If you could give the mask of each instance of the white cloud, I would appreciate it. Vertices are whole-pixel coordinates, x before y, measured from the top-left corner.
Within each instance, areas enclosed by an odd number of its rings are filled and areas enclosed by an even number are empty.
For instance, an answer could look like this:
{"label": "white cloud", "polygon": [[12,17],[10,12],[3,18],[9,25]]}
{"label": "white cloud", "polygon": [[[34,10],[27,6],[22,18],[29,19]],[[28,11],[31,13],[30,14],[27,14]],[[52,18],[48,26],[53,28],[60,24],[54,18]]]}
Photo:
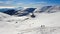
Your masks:
{"label": "white cloud", "polygon": [[0,6],[0,8],[15,8],[15,6]]}
{"label": "white cloud", "polygon": [[17,5],[22,5],[24,3],[17,3]]}
{"label": "white cloud", "polygon": [[22,3],[17,3],[16,6],[21,7],[39,7],[43,5],[44,4],[40,4],[38,1],[38,3],[26,3],[28,4]]}
{"label": "white cloud", "polygon": [[8,1],[4,4],[12,4],[12,1]]}
{"label": "white cloud", "polygon": [[42,4],[47,4],[47,2],[42,1],[40,2],[36,2]]}
{"label": "white cloud", "polygon": [[7,4],[4,6],[11,6],[22,7],[38,7],[43,6],[48,4],[46,2],[42,2],[30,3],[24,4],[26,3],[19,3],[21,2],[14,4],[16,5],[13,4],[12,6],[12,2],[14,1],[8,1],[4,2],[0,2],[0,3],[5,4]]}
{"label": "white cloud", "polygon": [[0,4],[3,4],[5,2],[1,1],[0,0]]}
{"label": "white cloud", "polygon": [[4,6],[2,7],[7,6],[13,6],[12,1],[0,1],[0,6]]}

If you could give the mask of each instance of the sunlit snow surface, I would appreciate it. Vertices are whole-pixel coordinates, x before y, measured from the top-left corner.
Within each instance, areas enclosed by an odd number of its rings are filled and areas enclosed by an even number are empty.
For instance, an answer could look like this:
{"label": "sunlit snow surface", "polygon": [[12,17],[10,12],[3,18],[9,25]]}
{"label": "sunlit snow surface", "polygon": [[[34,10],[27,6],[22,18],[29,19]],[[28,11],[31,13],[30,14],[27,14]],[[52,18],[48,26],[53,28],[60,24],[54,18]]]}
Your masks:
{"label": "sunlit snow surface", "polygon": [[[37,17],[33,18],[29,16],[31,15],[27,16],[24,16],[20,17],[12,16],[2,13],[0,13],[0,34],[60,34],[60,12],[58,11],[59,12],[51,13],[45,13],[47,12],[43,13],[35,13],[33,14]],[[45,25],[45,27],[43,26],[42,28],[41,25]],[[53,11],[53,10],[52,9],[52,11]]]}

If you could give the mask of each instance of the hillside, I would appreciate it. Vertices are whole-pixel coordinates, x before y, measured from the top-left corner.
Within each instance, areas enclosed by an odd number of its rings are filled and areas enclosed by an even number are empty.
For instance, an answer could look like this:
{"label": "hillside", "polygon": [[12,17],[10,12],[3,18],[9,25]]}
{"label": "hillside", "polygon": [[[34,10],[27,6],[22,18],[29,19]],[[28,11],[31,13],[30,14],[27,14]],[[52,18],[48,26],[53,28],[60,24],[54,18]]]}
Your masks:
{"label": "hillside", "polygon": [[[18,16],[12,15],[12,16],[5,13],[0,12],[0,34],[60,34],[60,8],[57,6],[53,6],[55,7],[52,7],[45,11],[41,13],[38,11],[39,12],[34,12],[32,13],[36,16],[33,18],[32,19],[30,12],[28,15],[24,16]],[[22,13],[24,13],[23,11]]]}

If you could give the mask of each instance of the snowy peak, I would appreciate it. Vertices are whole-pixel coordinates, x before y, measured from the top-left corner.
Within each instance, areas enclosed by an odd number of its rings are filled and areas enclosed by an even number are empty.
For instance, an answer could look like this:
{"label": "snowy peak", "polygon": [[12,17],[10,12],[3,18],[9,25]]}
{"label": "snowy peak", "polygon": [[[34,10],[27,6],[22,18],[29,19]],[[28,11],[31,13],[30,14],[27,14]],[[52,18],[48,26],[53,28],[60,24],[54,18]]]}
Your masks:
{"label": "snowy peak", "polygon": [[48,11],[52,13],[56,12],[60,12],[60,6],[55,6],[53,7]]}
{"label": "snowy peak", "polygon": [[4,9],[0,10],[2,12],[10,15],[21,16],[25,16],[30,14],[31,13],[49,13],[60,12],[60,6],[45,6],[37,8],[25,7],[20,7],[13,9]]}
{"label": "snowy peak", "polygon": [[40,8],[38,8],[34,11],[39,13],[43,12],[42,13],[44,12],[45,13],[50,13],[59,12],[60,10],[60,6],[44,6]]}
{"label": "snowy peak", "polygon": [[33,13],[36,8],[26,8],[23,10],[19,11],[16,13],[15,14],[15,15],[22,16],[28,15],[29,13]]}

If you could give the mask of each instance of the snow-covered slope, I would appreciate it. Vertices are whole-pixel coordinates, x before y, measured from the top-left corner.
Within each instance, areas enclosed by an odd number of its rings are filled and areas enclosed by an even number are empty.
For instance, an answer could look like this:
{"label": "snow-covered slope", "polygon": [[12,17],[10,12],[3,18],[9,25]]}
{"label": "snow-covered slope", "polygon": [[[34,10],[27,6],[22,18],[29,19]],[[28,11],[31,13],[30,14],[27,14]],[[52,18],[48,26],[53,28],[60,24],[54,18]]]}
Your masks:
{"label": "snow-covered slope", "polygon": [[48,10],[49,13],[60,12],[60,6],[54,6]]}
{"label": "snow-covered slope", "polygon": [[50,13],[59,12],[60,10],[60,6],[44,6],[39,8],[38,8],[33,12],[35,12],[42,13],[40,12],[45,13]]}
{"label": "snow-covered slope", "polygon": [[23,17],[11,16],[7,14],[0,12],[0,21],[5,22],[11,22],[9,23],[13,22],[24,21],[26,19],[30,19],[28,17],[24,16]]}
{"label": "snow-covered slope", "polygon": [[[54,8],[54,9],[51,10],[50,8],[49,11],[56,10],[55,14],[54,12],[53,13],[34,13],[35,16],[35,18],[30,17],[30,15],[29,16],[21,16],[21,17],[17,17],[17,16],[11,16],[6,14],[8,14],[0,13],[0,34],[60,34],[59,30],[60,31],[60,12],[59,11],[60,11],[60,9],[57,10],[57,9]],[[41,25],[45,25],[46,27],[41,27]],[[59,10],[59,11],[58,10]],[[58,11],[58,12],[57,12]]]}
{"label": "snow-covered slope", "polygon": [[[59,14],[60,14],[60,12],[52,13],[51,14],[48,14],[48,13],[38,13],[38,14],[37,13],[35,13],[35,16],[37,17],[33,18],[27,16],[28,18],[26,19],[25,16],[24,17],[15,17],[14,15],[13,17],[7,18],[4,19],[4,21],[0,21],[0,32],[1,32],[1,34],[5,34],[6,33],[6,34],[18,34],[19,33],[20,34],[20,33],[23,33],[23,34],[34,34],[34,33],[37,34],[38,31],[38,34],[41,34],[42,32],[40,31],[40,29],[39,29],[41,25],[45,25],[48,28],[44,31],[43,32],[45,32],[45,33],[48,32],[48,34],[50,34],[51,32],[50,31],[52,30],[52,34],[55,32],[58,32],[56,34],[58,33],[59,34],[59,32],[60,30],[59,30],[60,29],[59,27],[60,27],[60,15]],[[8,22],[9,19],[11,22]],[[57,27],[57,28],[54,28],[54,27]],[[50,27],[52,27],[51,29]],[[56,29],[56,31],[54,31]],[[8,30],[8,33],[7,33]],[[23,19],[21,20],[21,19]],[[22,21],[22,20],[24,20]],[[47,29],[49,29],[47,30]],[[39,14],[39,15],[38,15]],[[25,18],[25,19],[24,18]],[[12,21],[13,20],[13,21]],[[58,29],[57,28],[58,28]],[[50,33],[49,32],[50,32]]]}
{"label": "snow-covered slope", "polygon": [[25,16],[30,14],[28,13],[33,13],[33,11],[37,8],[26,8],[22,10],[17,12],[16,14],[15,12],[15,15],[20,16]]}
{"label": "snow-covered slope", "polygon": [[11,16],[4,13],[0,12],[0,19],[1,21],[6,18],[9,18]]}
{"label": "snow-covered slope", "polygon": [[[47,34],[51,34],[52,33],[52,34],[54,33],[55,34],[54,32],[58,32],[56,34],[59,33],[60,30],[59,26],[60,27],[60,15],[59,14],[60,14],[60,12],[52,13],[51,14],[48,14],[48,13],[39,13],[39,15],[36,12],[35,15],[36,17],[34,18],[29,17],[29,19],[22,22],[21,23],[20,27],[18,27],[18,30],[20,32],[22,31],[22,34],[24,31],[26,34],[34,34],[34,33],[37,34],[37,32],[40,32],[39,34],[41,34],[41,31],[39,31],[39,29],[34,29],[40,27],[41,25],[45,25],[48,28],[48,30],[46,30],[42,32],[45,32],[45,34],[46,34],[46,32],[49,32]],[[56,28],[56,31],[54,31],[54,27],[58,27]],[[53,28],[49,29],[49,27],[53,27]],[[28,33],[26,33],[26,30]],[[36,32],[35,30],[37,30]],[[52,31],[50,32],[50,30]],[[32,28],[33,28],[33,29]],[[58,29],[57,29],[58,28]],[[32,30],[31,30],[32,29]],[[34,31],[33,31],[34,30]]]}
{"label": "snow-covered slope", "polygon": [[29,18],[25,17],[26,16],[20,17],[11,16],[7,14],[3,13],[0,13],[0,34],[17,34],[18,33],[17,28],[18,26],[16,25],[19,25],[20,20],[21,22]]}

